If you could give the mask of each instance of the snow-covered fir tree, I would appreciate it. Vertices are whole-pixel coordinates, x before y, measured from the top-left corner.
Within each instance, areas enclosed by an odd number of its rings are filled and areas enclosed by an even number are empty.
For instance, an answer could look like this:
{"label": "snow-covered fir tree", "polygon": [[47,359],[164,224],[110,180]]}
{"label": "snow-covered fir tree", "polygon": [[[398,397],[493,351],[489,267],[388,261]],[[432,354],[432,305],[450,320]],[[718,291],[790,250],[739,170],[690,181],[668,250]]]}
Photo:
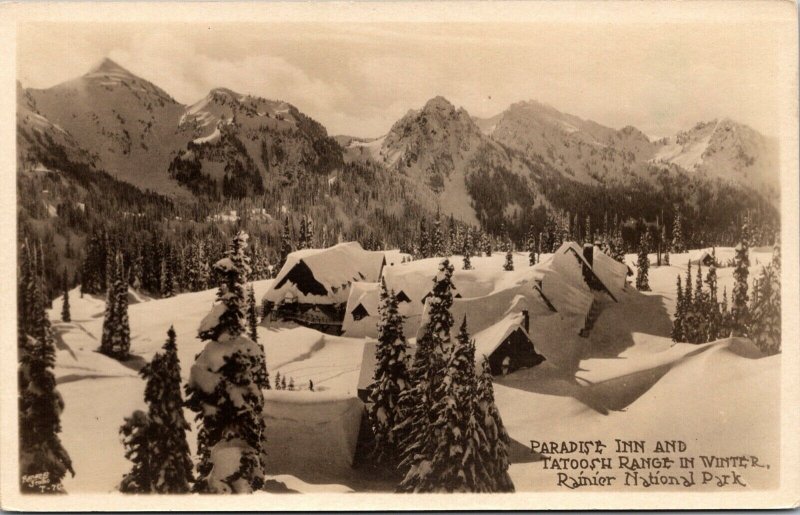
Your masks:
{"label": "snow-covered fir tree", "polygon": [[740,242],[735,248],[735,268],[733,273],[735,281],[731,301],[731,336],[747,336],[747,328],[750,322],[748,304],[748,281],[750,261],[749,260],[749,229],[747,221],[742,225]]}
{"label": "snow-covered fir tree", "polygon": [[669,256],[671,248],[671,243],[667,236],[666,228],[666,224],[662,222],[661,229],[661,251],[663,255],[663,264],[669,266],[670,264],[670,258]]}
{"label": "snow-covered fir tree", "polygon": [[589,244],[594,243],[594,232],[591,221],[591,215],[587,214],[585,219],[584,230],[584,243]]}
{"label": "snow-covered fir tree", "polygon": [[130,416],[124,418],[124,422],[119,431],[125,451],[125,458],[132,462],[131,470],[125,474],[119,486],[119,490],[124,493],[153,493],[153,475],[155,467],[150,454],[151,426],[148,414],[141,410],[135,410]]}
{"label": "snow-covered fir tree", "polygon": [[376,366],[373,378],[374,382],[369,387],[367,411],[375,439],[375,444],[372,456],[374,462],[379,465],[394,468],[399,464],[402,434],[398,429],[405,416],[401,408],[400,398],[410,385],[407,363],[408,346],[403,331],[404,317],[398,313],[398,302],[393,291],[387,291],[385,280],[381,279],[381,291],[378,309],[380,320],[378,327],[378,341],[376,355]]}
{"label": "snow-covered fir tree", "polygon": [[105,231],[100,228],[95,227],[88,237],[84,253],[84,258],[81,265],[81,294],[98,294],[105,291],[107,254],[108,251]]}
{"label": "snow-covered fir tree", "polygon": [[438,211],[432,227],[430,238],[430,255],[433,257],[443,257],[445,254],[444,242],[441,227],[441,221],[439,212]]}
{"label": "snow-covered fir tree", "polygon": [[424,258],[430,257],[430,242],[428,234],[427,224],[426,220],[423,216],[420,221],[419,232],[418,247],[419,257]]}
{"label": "snow-covered fir tree", "polygon": [[680,275],[677,276],[676,297],[676,304],[671,335],[673,341],[678,342],[685,342],[683,328],[685,321],[685,299]]}
{"label": "snow-covered fir tree", "polygon": [[526,248],[528,252],[529,256],[529,265],[532,266],[537,264],[537,246],[532,227],[529,229],[526,241]]}
{"label": "snow-covered fir tree", "polygon": [[470,270],[473,268],[471,264],[472,250],[472,238],[471,234],[468,229],[463,239],[462,251],[463,259],[463,270]]}
{"label": "snow-covered fir tree", "polygon": [[696,335],[694,343],[705,343],[707,340],[709,321],[708,317],[710,312],[709,305],[709,299],[707,294],[703,289],[703,284],[702,265],[698,263],[694,291],[694,297],[692,305],[695,316],[695,325]]}
{"label": "snow-covered fir tree", "polygon": [[706,341],[713,341],[724,336],[722,333],[722,318],[719,305],[716,266],[714,258],[709,267],[705,279],[705,285],[708,287],[708,291],[705,295],[706,303],[706,311],[705,315],[706,325]]}
{"label": "snow-covered fir tree", "polygon": [[509,241],[506,246],[507,248],[503,269],[506,271],[513,271],[514,269],[512,246]]}
{"label": "snow-covered fir tree", "polygon": [[478,393],[477,397],[483,417],[483,431],[486,437],[490,463],[488,467],[493,483],[491,492],[511,492],[515,490],[513,482],[508,472],[509,467],[508,452],[510,445],[510,438],[505,428],[494,398],[493,380],[488,360],[484,355],[482,362],[482,370],[478,383]]}
{"label": "snow-covered fir tree", "polygon": [[26,242],[21,248],[18,273],[19,285],[17,306],[18,356],[19,473],[20,477],[20,490],[25,493],[63,493],[62,481],[67,472],[75,475],[69,455],[63,446],[58,435],[61,431],[60,416],[64,408],[64,402],[57,390],[53,369],[55,362],[55,347],[49,320],[45,311],[36,253]]}
{"label": "snow-covered fir tree", "polygon": [[781,352],[781,278],[780,243],[776,240],[771,263],[763,267],[753,286],[753,297],[750,308],[751,323],[749,329],[749,335],[756,345],[766,354],[775,354]]}
{"label": "snow-covered fir tree", "polygon": [[264,403],[262,389],[267,386],[259,381],[264,363],[263,349],[245,334],[245,285],[250,270],[246,253],[248,235],[240,231],[232,240],[224,258],[215,263],[214,269],[221,282],[217,295],[217,302],[201,323],[197,336],[207,343],[193,364],[187,389],[187,406],[198,415],[198,466],[194,491],[214,493],[246,493],[263,488],[266,459],[265,447],[266,433],[262,414]]}
{"label": "snow-covered fir tree", "polygon": [[148,414],[138,411],[126,420],[119,432],[123,435],[127,458],[133,462],[133,469],[121,480],[120,491],[130,493],[155,493],[172,494],[189,492],[193,480],[191,455],[185,433],[191,429],[183,414],[183,401],[181,390],[180,366],[177,354],[176,335],[172,326],[167,333],[167,340],[162,348],[163,353],[156,353],[151,362],[140,370],[140,374],[146,382],[144,397],[148,407]]}
{"label": "snow-covered fir tree", "polygon": [[314,226],[312,218],[309,215],[306,219],[306,248],[315,248],[314,237]]}
{"label": "snow-covered fir tree", "polygon": [[410,374],[411,386],[401,396],[401,408],[407,416],[398,429],[404,434],[401,466],[401,470],[406,472],[406,477],[398,487],[398,491],[414,491],[419,478],[429,460],[432,446],[432,436],[430,431],[432,407],[437,401],[435,394],[444,374],[447,354],[450,350],[451,340],[450,332],[453,326],[453,318],[450,311],[453,301],[454,286],[452,282],[453,267],[446,258],[440,264],[428,302],[428,311],[421,337],[419,338]]}
{"label": "snow-covered fir tree", "polygon": [[[465,441],[465,433],[474,397],[470,397],[470,383],[475,383],[474,345],[470,341],[464,319],[459,336],[451,346],[441,379],[435,383],[430,408],[429,434],[424,447],[424,457],[409,470],[400,487],[405,491],[418,492],[469,492],[471,486],[481,488],[485,477],[475,466],[483,466],[483,461],[477,454],[480,446],[486,447],[484,442]],[[475,437],[477,432],[470,432],[470,436]],[[474,485],[467,484],[469,478]]]}
{"label": "snow-covered fir tree", "polygon": [[122,360],[129,358],[130,340],[130,331],[128,315],[128,286],[124,271],[122,258],[121,254],[117,253],[113,270],[109,275],[112,282],[107,292],[106,306],[101,341],[100,352],[115,359]]}
{"label": "snow-covered fir tree", "polygon": [[290,377],[289,383],[287,389],[290,391],[294,391],[295,389],[295,385],[293,377]]}
{"label": "snow-covered fir tree", "polygon": [[682,253],[686,251],[683,230],[683,222],[682,215],[678,212],[674,220],[672,231],[672,243],[671,247],[675,253]]}
{"label": "snow-covered fir tree", "polygon": [[646,231],[642,234],[639,245],[637,264],[636,287],[638,291],[650,291],[648,275],[649,271],[649,259],[648,254],[650,250],[650,240],[649,235]]}
{"label": "snow-covered fir tree", "polygon": [[204,243],[200,238],[192,243],[191,248],[187,272],[189,289],[192,291],[199,291],[207,289],[210,277],[210,271]]}
{"label": "snow-covered fir tree", "polygon": [[282,235],[281,240],[279,260],[278,269],[280,269],[285,265],[287,257],[292,251],[292,245],[291,238],[290,225],[288,215],[284,219],[284,223]]}
{"label": "snow-covered fir tree", "polygon": [[307,229],[307,217],[304,215],[301,219],[300,229],[300,233],[299,235],[297,249],[303,249],[308,248]]}
{"label": "snow-covered fir tree", "polygon": [[247,323],[248,335],[254,342],[258,343],[258,334],[257,330],[258,322],[258,312],[255,297],[255,291],[252,283],[247,286]]}
{"label": "snow-covered fir tree", "polygon": [[62,303],[61,320],[64,322],[70,322],[71,318],[69,296],[69,288],[66,268],[65,268],[62,275]]}

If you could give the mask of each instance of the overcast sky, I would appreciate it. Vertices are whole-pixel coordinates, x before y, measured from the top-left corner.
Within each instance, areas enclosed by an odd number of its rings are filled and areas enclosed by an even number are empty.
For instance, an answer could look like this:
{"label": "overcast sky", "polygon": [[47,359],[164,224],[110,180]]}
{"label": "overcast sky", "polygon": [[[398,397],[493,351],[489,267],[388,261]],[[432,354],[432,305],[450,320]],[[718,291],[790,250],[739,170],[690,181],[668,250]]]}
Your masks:
{"label": "overcast sky", "polygon": [[704,24],[684,22],[676,24],[580,24],[550,23],[500,24],[305,24],[143,25],[57,24],[21,26],[18,37],[18,77],[25,87],[47,87],[81,75],[106,55],[139,76],[156,83],[183,104],[192,104],[216,86],[289,102],[324,124],[332,135],[379,136],[410,109],[420,107],[432,96],[441,95],[479,117],[491,116],[520,100],[535,99],[572,114],[618,128],[632,124],[652,136],[663,136],[715,117],[731,117],[767,134],[775,134],[777,55],[780,43],[774,27],[766,23]]}

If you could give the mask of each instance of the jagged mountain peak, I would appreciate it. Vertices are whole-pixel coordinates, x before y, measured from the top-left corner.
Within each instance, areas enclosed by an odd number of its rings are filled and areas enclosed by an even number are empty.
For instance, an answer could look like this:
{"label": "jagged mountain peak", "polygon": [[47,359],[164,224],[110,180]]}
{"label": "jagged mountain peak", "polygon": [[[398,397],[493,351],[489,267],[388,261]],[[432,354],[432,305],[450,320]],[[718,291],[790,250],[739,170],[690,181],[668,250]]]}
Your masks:
{"label": "jagged mountain peak", "polygon": [[436,109],[440,110],[455,111],[455,106],[449,101],[444,97],[439,95],[432,98],[427,101],[423,109],[424,110],[431,110]]}
{"label": "jagged mountain peak", "polygon": [[126,75],[132,77],[136,77],[132,73],[108,57],[105,57],[88,71],[85,76],[90,76],[98,74],[109,74]]}

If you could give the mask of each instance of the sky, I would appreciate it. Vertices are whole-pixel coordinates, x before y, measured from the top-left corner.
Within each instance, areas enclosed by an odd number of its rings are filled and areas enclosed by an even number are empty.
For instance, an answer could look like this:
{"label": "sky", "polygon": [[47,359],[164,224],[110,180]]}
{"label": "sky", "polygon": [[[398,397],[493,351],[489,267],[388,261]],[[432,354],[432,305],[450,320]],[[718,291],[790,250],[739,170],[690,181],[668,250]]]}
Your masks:
{"label": "sky", "polygon": [[534,99],[571,114],[616,128],[633,125],[652,137],[666,136],[705,120],[727,117],[749,125],[767,135],[774,135],[779,106],[774,78],[779,72],[780,33],[767,21],[724,23],[670,22],[658,23],[567,23],[546,21],[518,23],[303,23],[145,24],[53,23],[20,25],[17,40],[18,80],[26,87],[46,88],[83,74],[105,56],[162,88],[184,105],[196,102],[217,86],[290,103],[325,125],[330,133],[374,138],[387,132],[396,120],[438,94],[475,116],[486,117],[499,113],[515,102]]}

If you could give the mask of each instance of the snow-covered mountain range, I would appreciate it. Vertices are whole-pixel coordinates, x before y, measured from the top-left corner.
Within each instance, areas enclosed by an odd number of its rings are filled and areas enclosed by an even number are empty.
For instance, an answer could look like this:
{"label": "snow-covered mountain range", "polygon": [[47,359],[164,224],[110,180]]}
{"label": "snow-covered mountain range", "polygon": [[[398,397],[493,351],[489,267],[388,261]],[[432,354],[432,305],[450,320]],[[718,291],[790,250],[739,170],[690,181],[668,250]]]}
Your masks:
{"label": "snow-covered mountain range", "polygon": [[[30,166],[31,135],[47,133],[73,156],[81,158],[138,187],[180,197],[215,195],[219,198],[258,195],[273,184],[280,185],[299,173],[331,174],[349,161],[369,161],[406,178],[407,182],[446,213],[473,223],[499,213],[509,217],[527,205],[549,205],[551,198],[542,178],[599,187],[627,185],[636,180],[654,181],[660,170],[756,192],[776,206],[779,189],[777,142],[744,125],[726,119],[700,123],[667,139],[652,140],[634,126],[615,130],[535,101],[519,102],[492,118],[478,119],[439,96],[395,122],[387,134],[375,139],[330,137],[324,127],[287,102],[270,100],[218,88],[190,106],[182,105],[157,86],[133,74],[107,58],[82,76],[47,89],[18,89],[18,125],[23,143],[19,152],[21,166]],[[487,206],[485,197],[506,196],[506,201]]]}

